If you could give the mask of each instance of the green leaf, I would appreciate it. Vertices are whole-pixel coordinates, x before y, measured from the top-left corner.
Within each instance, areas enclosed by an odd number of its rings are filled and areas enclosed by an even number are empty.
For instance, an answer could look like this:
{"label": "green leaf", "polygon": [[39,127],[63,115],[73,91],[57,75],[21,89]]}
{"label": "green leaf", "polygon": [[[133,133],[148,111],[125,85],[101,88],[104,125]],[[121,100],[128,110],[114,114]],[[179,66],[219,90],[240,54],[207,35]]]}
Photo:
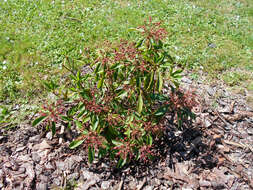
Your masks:
{"label": "green leaf", "polygon": [[89,146],[88,151],[88,159],[89,163],[92,163],[94,159],[95,155],[95,151],[93,147]]}
{"label": "green leaf", "polygon": [[76,78],[77,81],[79,81],[81,77],[81,74],[79,70],[78,70]]}
{"label": "green leaf", "polygon": [[170,68],[171,67],[171,63],[167,63],[159,66],[162,68]]}
{"label": "green leaf", "polygon": [[82,133],[83,135],[87,135],[89,133],[88,130],[85,129]]}
{"label": "green leaf", "polygon": [[122,142],[114,140],[112,140],[112,143],[117,146],[122,146],[124,144]]}
{"label": "green leaf", "polygon": [[144,84],[144,88],[147,89],[151,78],[151,73],[148,73],[145,78]]}
{"label": "green leaf", "polygon": [[184,71],[180,69],[178,70],[177,70],[170,75],[174,76],[179,75],[179,74],[183,72]]}
{"label": "green leaf", "polygon": [[104,77],[102,77],[99,81],[97,86],[98,90],[100,88],[102,88],[104,81]]}
{"label": "green leaf", "polygon": [[148,145],[152,145],[153,140],[151,136],[152,135],[148,135],[148,143],[147,141]]}
{"label": "green leaf", "polygon": [[123,98],[127,96],[128,92],[124,90],[121,90],[118,94],[117,98],[123,99]]}
{"label": "green leaf", "polygon": [[152,71],[151,74],[149,82],[147,89],[148,91],[151,87],[154,79],[154,71]]}
{"label": "green leaf", "polygon": [[80,130],[82,127],[82,123],[80,121],[76,120],[75,121],[76,125]]}
{"label": "green leaf", "polygon": [[162,102],[170,100],[169,99],[169,98],[162,94],[155,93],[151,93],[153,94],[150,94],[150,98],[153,100],[157,101],[157,100]]}
{"label": "green leaf", "polygon": [[155,113],[156,116],[161,116],[165,114],[168,110],[168,105],[164,106],[163,106],[158,109]]}
{"label": "green leaf", "polygon": [[73,119],[73,118],[66,116],[61,116],[61,118],[65,121],[72,121]]}
{"label": "green leaf", "polygon": [[91,96],[92,98],[90,91],[90,89],[83,89],[81,93],[80,91],[81,96],[86,99],[90,100]]}
{"label": "green leaf", "polygon": [[163,85],[163,78],[161,72],[158,72],[158,83],[159,81],[158,88],[158,92],[161,92]]}
{"label": "green leaf", "polygon": [[94,71],[94,73],[97,73],[99,71],[101,64],[102,63],[98,63]]}
{"label": "green leaf", "polygon": [[118,168],[122,168],[126,163],[126,159],[120,158],[118,162],[116,167]]}
{"label": "green leaf", "polygon": [[119,63],[114,63],[116,64],[112,65],[110,69],[113,70],[115,70],[121,67],[123,67],[123,65]]}
{"label": "green leaf", "polygon": [[91,128],[92,127],[91,129],[94,131],[96,131],[97,128],[99,123],[99,118],[97,117],[95,121],[95,123],[93,120],[92,124]]}
{"label": "green leaf", "polygon": [[75,140],[71,142],[69,146],[71,150],[72,149],[73,149],[81,145],[84,141],[85,140]]}
{"label": "green leaf", "polygon": [[52,134],[52,136],[54,136],[56,132],[56,125],[54,121],[53,120],[51,128]]}
{"label": "green leaf", "polygon": [[141,39],[137,42],[136,47],[137,48],[139,48],[143,43],[145,39],[144,37],[143,39]]}
{"label": "green leaf", "polygon": [[127,129],[124,134],[127,135],[128,138],[130,138],[131,132],[130,128],[127,128]]}
{"label": "green leaf", "polygon": [[141,88],[141,77],[137,77],[136,82],[136,86],[139,88]]}
{"label": "green leaf", "polygon": [[83,123],[85,123],[89,121],[90,119],[89,115],[87,118],[86,116],[83,120]]}
{"label": "green leaf", "polygon": [[138,98],[137,111],[139,113],[141,113],[143,108],[143,100],[141,91]]}
{"label": "green leaf", "polygon": [[36,119],[32,122],[32,126],[36,126],[37,125],[45,119],[48,117],[46,116],[42,116]]}

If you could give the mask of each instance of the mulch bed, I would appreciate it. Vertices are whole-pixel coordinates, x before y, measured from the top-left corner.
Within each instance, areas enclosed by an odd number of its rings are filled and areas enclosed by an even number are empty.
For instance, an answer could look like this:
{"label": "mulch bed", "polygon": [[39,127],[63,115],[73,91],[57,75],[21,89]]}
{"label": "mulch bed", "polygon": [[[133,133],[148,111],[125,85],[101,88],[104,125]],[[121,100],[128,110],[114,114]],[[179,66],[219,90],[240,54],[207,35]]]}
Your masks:
{"label": "mulch bed", "polygon": [[120,170],[115,168],[115,164],[106,159],[102,160],[95,160],[95,164],[89,165],[87,155],[84,149],[80,148],[75,150],[70,150],[68,146],[72,137],[70,133],[63,137],[59,145],[59,138],[53,138],[50,134],[46,134],[42,132],[37,128],[31,127],[29,120],[26,124],[21,124],[14,130],[8,130],[7,135],[3,135],[3,128],[0,132],[0,189],[35,189],[39,190],[54,189],[76,189],[80,190],[91,189],[113,189],[117,190],[124,189],[142,190],[163,189],[182,189],[186,190],[195,189],[227,189],[231,190],[242,189],[253,189],[253,110],[245,104],[245,97],[238,95],[231,95],[222,85],[210,87],[203,84],[195,83],[187,78],[183,78],[184,86],[196,89],[201,100],[201,104],[194,110],[197,116],[196,120],[190,128],[179,131],[173,126],[168,126],[166,130],[166,136],[158,142],[155,143],[157,150],[161,157],[151,163],[131,163]]}

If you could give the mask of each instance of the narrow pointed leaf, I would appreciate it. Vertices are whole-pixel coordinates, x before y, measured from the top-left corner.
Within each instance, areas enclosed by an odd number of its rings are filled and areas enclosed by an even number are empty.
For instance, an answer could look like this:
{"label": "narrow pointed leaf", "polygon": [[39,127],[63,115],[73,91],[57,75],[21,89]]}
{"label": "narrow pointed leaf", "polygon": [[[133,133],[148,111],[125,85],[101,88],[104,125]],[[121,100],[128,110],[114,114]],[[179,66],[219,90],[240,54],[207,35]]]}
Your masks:
{"label": "narrow pointed leaf", "polygon": [[98,88],[102,88],[104,81],[104,77],[102,77],[99,81],[97,87]]}
{"label": "narrow pointed leaf", "polygon": [[163,85],[163,78],[161,72],[159,72],[158,75],[158,83],[159,81],[158,88],[158,92],[161,92]]}
{"label": "narrow pointed leaf", "polygon": [[82,123],[80,121],[76,120],[75,121],[76,125],[80,130],[82,127]]}
{"label": "narrow pointed leaf", "polygon": [[52,134],[52,136],[54,136],[56,132],[56,125],[54,121],[53,120],[51,128]]}
{"label": "narrow pointed leaf", "polygon": [[138,98],[138,102],[137,106],[138,104],[137,112],[140,113],[142,112],[143,106],[143,102],[142,93],[140,93]]}
{"label": "narrow pointed leaf", "polygon": [[122,168],[126,163],[126,159],[120,158],[117,164],[117,168]]}
{"label": "narrow pointed leaf", "polygon": [[149,79],[149,84],[147,88],[148,91],[151,87],[154,79],[154,71],[152,71],[151,74],[150,81]]}
{"label": "narrow pointed leaf", "polygon": [[85,140],[75,140],[71,142],[69,146],[71,150],[72,149],[73,149],[81,145],[84,141]]}
{"label": "narrow pointed leaf", "polygon": [[46,116],[42,116],[36,119],[32,122],[32,126],[36,126],[37,125],[45,119],[48,117]]}
{"label": "narrow pointed leaf", "polygon": [[95,153],[94,148],[90,146],[89,145],[88,155],[88,159],[89,163],[92,163],[94,159]]}

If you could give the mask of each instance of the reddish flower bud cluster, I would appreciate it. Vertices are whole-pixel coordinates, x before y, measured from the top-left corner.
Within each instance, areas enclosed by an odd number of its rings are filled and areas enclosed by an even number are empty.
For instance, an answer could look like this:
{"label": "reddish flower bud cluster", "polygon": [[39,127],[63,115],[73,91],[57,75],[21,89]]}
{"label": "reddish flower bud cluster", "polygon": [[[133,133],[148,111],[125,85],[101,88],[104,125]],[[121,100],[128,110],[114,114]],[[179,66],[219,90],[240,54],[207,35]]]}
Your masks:
{"label": "reddish flower bud cluster", "polygon": [[97,114],[99,114],[103,112],[108,112],[109,110],[108,106],[97,104],[95,97],[92,97],[94,98],[90,101],[85,99],[82,100],[85,106],[85,107],[88,111],[93,112]]}
{"label": "reddish flower bud cluster", "polygon": [[152,149],[152,146],[148,145],[146,145],[142,146],[139,150],[140,154],[140,158],[143,162],[147,163],[149,161],[149,157],[152,156],[154,156],[155,155]]}
{"label": "reddish flower bud cluster", "polygon": [[50,104],[46,103],[43,105],[42,106],[42,111],[40,113],[41,116],[45,116],[48,115],[48,118],[44,121],[46,122],[50,122],[52,121],[57,122],[59,119],[59,115],[63,114],[66,110],[63,104],[63,101],[62,100],[58,100],[57,102]]}
{"label": "reddish flower bud cluster", "polygon": [[116,156],[120,156],[121,158],[126,159],[128,156],[130,160],[131,159],[132,159],[134,155],[133,152],[133,150],[132,150],[135,145],[134,144],[130,144],[132,143],[126,139],[128,138],[126,136],[124,140],[120,140],[122,144],[122,145],[112,148],[115,150],[118,150],[117,154],[116,155]]}
{"label": "reddish flower bud cluster", "polygon": [[93,146],[97,151],[101,146],[102,148],[103,141],[104,143],[104,138],[96,133],[97,132],[92,131],[90,132],[86,135],[84,135],[80,138],[85,140],[84,146],[85,145],[86,148],[90,147],[88,146]]}
{"label": "reddish flower bud cluster", "polygon": [[108,123],[110,126],[116,126],[120,124],[123,124],[123,119],[120,115],[114,116],[112,114],[108,114],[107,118],[105,119]]}
{"label": "reddish flower bud cluster", "polygon": [[150,132],[154,135],[156,135],[160,133],[164,130],[164,125],[159,124],[155,125],[151,125],[153,124],[150,122],[144,122],[143,124],[145,131]]}
{"label": "reddish flower bud cluster", "polygon": [[190,110],[197,105],[196,96],[195,92],[192,90],[187,89],[189,90],[184,91],[181,89],[176,92],[171,94],[170,98],[171,98],[172,109],[176,110],[185,109],[183,108],[188,108]]}
{"label": "reddish flower bud cluster", "polygon": [[130,43],[124,40],[121,40],[120,44],[119,45],[118,50],[115,50],[114,52],[115,56],[114,58],[116,62],[129,60],[133,61],[136,57],[138,53],[137,49],[135,48],[134,43]]}
{"label": "reddish flower bud cluster", "polygon": [[143,35],[144,35],[149,39],[153,38],[154,39],[157,41],[164,39],[167,35],[167,31],[163,28],[161,28],[161,22],[159,22],[153,23],[151,18],[150,16],[149,22],[150,23],[143,26],[139,27],[140,28],[143,30]]}

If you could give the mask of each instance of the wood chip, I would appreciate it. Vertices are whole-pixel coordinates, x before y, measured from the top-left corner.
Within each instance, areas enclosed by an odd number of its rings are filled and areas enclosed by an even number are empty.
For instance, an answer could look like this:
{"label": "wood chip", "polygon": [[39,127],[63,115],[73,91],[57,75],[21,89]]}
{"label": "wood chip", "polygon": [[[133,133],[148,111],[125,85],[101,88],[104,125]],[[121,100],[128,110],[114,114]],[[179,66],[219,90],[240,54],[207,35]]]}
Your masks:
{"label": "wood chip", "polygon": [[236,147],[244,148],[242,149],[249,148],[253,153],[253,147],[251,145],[239,143],[233,142],[234,141],[223,140],[223,142],[229,145],[238,146]]}
{"label": "wood chip", "polygon": [[137,190],[141,190],[143,186],[144,186],[146,182],[146,178],[143,178],[145,179],[141,182],[140,183],[137,187]]}
{"label": "wood chip", "polygon": [[121,190],[123,185],[123,181],[124,183],[123,179],[122,179],[119,184],[119,186],[117,190]]}

